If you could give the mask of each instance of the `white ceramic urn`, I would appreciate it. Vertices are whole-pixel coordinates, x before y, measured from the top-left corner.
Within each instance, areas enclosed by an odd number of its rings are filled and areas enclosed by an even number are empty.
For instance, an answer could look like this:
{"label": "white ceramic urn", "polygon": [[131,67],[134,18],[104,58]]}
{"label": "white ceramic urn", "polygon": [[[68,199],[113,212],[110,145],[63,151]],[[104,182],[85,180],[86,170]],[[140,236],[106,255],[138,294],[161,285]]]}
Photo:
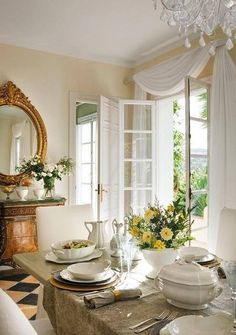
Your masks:
{"label": "white ceramic urn", "polygon": [[155,285],[156,283],[169,303],[178,307],[190,310],[198,310],[206,308],[208,303],[221,294],[222,290],[219,284],[216,272],[189,260],[188,261],[182,259],[172,264],[163,267],[155,280]]}

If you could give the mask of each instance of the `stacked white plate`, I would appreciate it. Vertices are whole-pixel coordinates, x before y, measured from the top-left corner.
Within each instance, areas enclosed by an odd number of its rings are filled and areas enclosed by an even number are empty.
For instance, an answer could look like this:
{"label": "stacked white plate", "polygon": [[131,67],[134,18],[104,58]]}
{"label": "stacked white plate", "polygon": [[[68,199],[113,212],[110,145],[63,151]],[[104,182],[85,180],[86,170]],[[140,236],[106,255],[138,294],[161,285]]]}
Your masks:
{"label": "stacked white plate", "polygon": [[199,247],[194,247],[190,246],[192,247],[182,247],[179,251],[179,257],[183,258],[190,255],[194,256],[194,261],[195,261],[199,263],[205,263],[213,261],[215,259],[215,255],[211,254],[207,249]]}
{"label": "stacked white plate", "polygon": [[55,279],[64,283],[70,283],[74,285],[87,286],[89,287],[91,285],[94,289],[94,286],[100,286],[107,285],[116,281],[118,277],[115,271],[110,268],[111,262],[107,260],[103,260],[105,261],[95,262],[77,263],[69,266],[65,269],[58,273],[54,275]]}

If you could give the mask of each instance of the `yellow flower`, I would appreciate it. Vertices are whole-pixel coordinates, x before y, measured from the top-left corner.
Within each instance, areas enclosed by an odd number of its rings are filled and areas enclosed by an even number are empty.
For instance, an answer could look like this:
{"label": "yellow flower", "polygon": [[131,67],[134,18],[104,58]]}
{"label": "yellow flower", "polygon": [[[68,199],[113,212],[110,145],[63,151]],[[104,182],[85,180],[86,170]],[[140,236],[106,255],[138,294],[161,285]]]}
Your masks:
{"label": "yellow flower", "polygon": [[134,216],[132,222],[133,225],[137,225],[142,219],[142,217],[138,216]]}
{"label": "yellow flower", "polygon": [[160,232],[161,237],[166,241],[171,240],[173,236],[173,234],[172,230],[166,227],[167,228],[162,228],[162,230]]}
{"label": "yellow flower", "polygon": [[165,249],[165,243],[163,241],[159,240],[157,240],[154,245],[154,249],[155,248],[159,250],[161,250]]}
{"label": "yellow flower", "polygon": [[132,236],[137,237],[139,234],[139,229],[135,226],[136,227],[132,227],[129,231]]}
{"label": "yellow flower", "polygon": [[167,206],[167,210],[170,212],[174,212],[174,206],[171,204]]}
{"label": "yellow flower", "polygon": [[152,239],[152,233],[149,231],[145,232],[144,231],[142,238],[143,242],[148,243],[150,243]]}
{"label": "yellow flower", "polygon": [[144,215],[145,220],[148,221],[149,221],[154,217],[155,213],[154,211],[148,208],[145,212]]}

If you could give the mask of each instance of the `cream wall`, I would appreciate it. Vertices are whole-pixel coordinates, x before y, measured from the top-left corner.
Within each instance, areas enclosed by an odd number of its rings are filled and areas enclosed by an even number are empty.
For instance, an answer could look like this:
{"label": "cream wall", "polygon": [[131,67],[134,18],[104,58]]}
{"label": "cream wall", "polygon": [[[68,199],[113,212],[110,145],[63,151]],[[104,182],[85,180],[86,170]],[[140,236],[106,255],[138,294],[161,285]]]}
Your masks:
{"label": "cream wall", "polygon": [[[9,80],[16,84],[31,101],[42,117],[46,126],[48,137],[48,158],[53,161],[56,161],[63,156],[68,154],[68,129],[69,107],[69,91],[78,91],[85,94],[95,95],[116,96],[127,98],[131,98],[131,88],[123,83],[123,79],[130,73],[129,69],[123,67],[62,56],[16,47],[4,45],[0,45],[0,85]],[[56,184],[56,191],[68,198],[68,180],[65,176],[63,181]]]}

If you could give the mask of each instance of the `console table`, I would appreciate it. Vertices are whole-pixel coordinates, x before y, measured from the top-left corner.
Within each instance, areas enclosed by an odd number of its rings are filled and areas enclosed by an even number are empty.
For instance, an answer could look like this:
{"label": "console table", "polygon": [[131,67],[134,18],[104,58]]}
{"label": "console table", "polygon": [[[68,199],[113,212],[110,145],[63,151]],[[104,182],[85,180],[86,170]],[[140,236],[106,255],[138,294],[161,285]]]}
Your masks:
{"label": "console table", "polygon": [[0,203],[0,263],[13,265],[12,256],[17,253],[37,251],[37,241],[36,218],[36,208],[44,206],[61,206],[65,204],[66,198],[49,198],[42,200],[28,200],[24,201],[14,200],[1,200]]}

